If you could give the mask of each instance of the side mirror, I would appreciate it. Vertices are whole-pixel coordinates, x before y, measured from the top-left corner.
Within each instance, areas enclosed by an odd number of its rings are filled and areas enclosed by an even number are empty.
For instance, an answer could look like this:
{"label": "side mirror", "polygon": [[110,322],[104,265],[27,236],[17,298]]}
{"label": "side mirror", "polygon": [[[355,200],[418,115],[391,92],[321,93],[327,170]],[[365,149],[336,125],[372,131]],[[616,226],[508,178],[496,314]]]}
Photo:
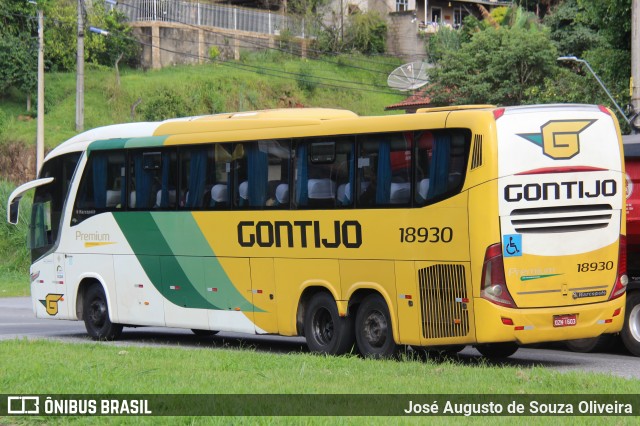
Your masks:
{"label": "side mirror", "polygon": [[21,198],[22,197],[16,197],[10,204],[8,214],[8,222],[14,225],[18,224],[19,212],[19,205]]}

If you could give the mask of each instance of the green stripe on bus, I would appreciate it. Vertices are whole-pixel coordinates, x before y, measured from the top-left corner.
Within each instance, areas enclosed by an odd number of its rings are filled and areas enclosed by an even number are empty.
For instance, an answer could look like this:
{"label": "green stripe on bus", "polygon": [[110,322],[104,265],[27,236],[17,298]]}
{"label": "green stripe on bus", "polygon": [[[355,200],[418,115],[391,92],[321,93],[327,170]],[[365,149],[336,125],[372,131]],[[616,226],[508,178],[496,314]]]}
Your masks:
{"label": "green stripe on bus", "polygon": [[[238,307],[243,311],[262,311],[256,308],[239,293],[227,275],[212,251],[190,213],[168,212],[114,212],[114,217],[124,235],[154,287],[167,299],[176,305],[191,308],[226,310]],[[215,294],[206,290],[212,287],[219,289]]]}
{"label": "green stripe on bus", "polygon": [[[216,304],[223,309],[232,309],[239,308],[244,311],[264,312],[246,300],[233,284],[227,275],[191,213],[183,212],[153,212],[152,216],[166,241],[174,254],[178,253],[183,255],[175,257],[183,272],[199,294],[206,299],[215,298]],[[216,293],[206,290],[209,288],[217,288]]]}
{"label": "green stripe on bus", "polygon": [[150,137],[130,138],[120,138],[97,140],[93,142],[88,146],[87,151],[106,150],[110,150],[128,148],[151,148],[163,146],[168,136],[148,136]]}
{"label": "green stripe on bus", "polygon": [[115,138],[117,139],[97,140],[89,144],[87,148],[88,153],[92,151],[101,150],[105,150],[120,149],[124,148],[126,143],[130,139],[119,138]]}
{"label": "green stripe on bus", "polygon": [[164,145],[164,143],[168,136],[150,136],[148,137],[132,138],[127,141],[125,148],[141,148],[160,147]]}

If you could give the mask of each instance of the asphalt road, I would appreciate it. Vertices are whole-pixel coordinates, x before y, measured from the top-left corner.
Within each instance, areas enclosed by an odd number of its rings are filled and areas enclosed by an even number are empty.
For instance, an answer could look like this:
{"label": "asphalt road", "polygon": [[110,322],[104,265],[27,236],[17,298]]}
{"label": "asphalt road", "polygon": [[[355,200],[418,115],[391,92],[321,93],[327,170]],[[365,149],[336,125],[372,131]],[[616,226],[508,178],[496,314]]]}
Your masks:
{"label": "asphalt road", "polygon": [[[220,333],[213,337],[197,337],[188,330],[174,329],[158,327],[146,327],[142,328],[125,328],[122,336],[117,342],[102,342],[98,344],[122,346],[176,346],[198,348],[249,348],[259,350],[286,353],[308,351],[303,338],[290,338],[275,336],[258,336],[235,333]],[[640,379],[640,357],[635,357],[619,348],[607,353],[580,354],[562,350],[559,343],[542,348],[520,348],[516,354],[505,360],[496,363],[501,365],[527,367],[540,366],[563,372],[574,371],[596,372],[636,379]],[[19,338],[33,338],[52,339],[69,342],[90,342],[82,322],[36,319],[32,311],[31,299],[27,297],[18,298],[0,298],[0,341]],[[471,365],[484,362],[477,351],[470,346],[457,355],[458,362]]]}

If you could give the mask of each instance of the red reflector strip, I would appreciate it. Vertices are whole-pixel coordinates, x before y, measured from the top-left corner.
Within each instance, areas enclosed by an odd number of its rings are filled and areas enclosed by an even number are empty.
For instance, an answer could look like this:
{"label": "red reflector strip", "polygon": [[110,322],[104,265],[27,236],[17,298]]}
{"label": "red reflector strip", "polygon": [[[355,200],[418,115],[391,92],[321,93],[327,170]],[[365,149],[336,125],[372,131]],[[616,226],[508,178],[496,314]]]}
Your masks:
{"label": "red reflector strip", "polygon": [[134,287],[137,288],[142,288],[144,287],[143,284],[135,284]]}
{"label": "red reflector strip", "polygon": [[38,280],[38,283],[43,284],[44,282],[44,280]]}
{"label": "red reflector strip", "polygon": [[170,286],[170,289],[173,290],[179,290],[182,288],[179,286]]}
{"label": "red reflector strip", "polygon": [[213,292],[217,292],[218,290],[218,288],[207,288],[207,291]]}
{"label": "red reflector strip", "polygon": [[517,331],[529,330],[533,330],[534,328],[534,327],[530,325],[528,326],[518,326],[514,327],[514,330]]}
{"label": "red reflector strip", "polygon": [[259,289],[257,290],[252,290],[252,293],[255,294],[262,294],[263,292],[264,291]]}
{"label": "red reflector strip", "polygon": [[617,308],[614,312],[612,316],[615,317],[619,315],[621,311],[621,308]]}
{"label": "red reflector strip", "polygon": [[504,325],[514,325],[513,320],[510,318],[508,318],[502,317],[501,320]]}
{"label": "red reflector strip", "polygon": [[399,298],[403,299],[410,300],[412,299],[412,295],[406,294],[401,294],[400,293]]}
{"label": "red reflector strip", "polygon": [[59,284],[62,285],[65,283],[62,281],[54,281],[55,284]]}
{"label": "red reflector strip", "polygon": [[612,323],[613,319],[606,319],[604,320],[598,320],[597,323],[600,324],[608,324]]}

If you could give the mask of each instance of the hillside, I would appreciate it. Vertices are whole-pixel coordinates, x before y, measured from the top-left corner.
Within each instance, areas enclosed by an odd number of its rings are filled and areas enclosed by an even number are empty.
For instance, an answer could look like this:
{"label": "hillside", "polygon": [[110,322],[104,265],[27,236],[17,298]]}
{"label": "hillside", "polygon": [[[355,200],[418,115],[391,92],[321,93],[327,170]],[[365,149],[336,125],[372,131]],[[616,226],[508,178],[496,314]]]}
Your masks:
{"label": "hillside", "polygon": [[[278,53],[244,54],[239,62],[168,68],[154,71],[126,70],[121,72],[119,86],[114,70],[87,68],[85,72],[85,129],[116,123],[165,119],[173,117],[270,108],[295,107],[330,107],[350,109],[362,115],[384,115],[384,107],[404,99],[404,93],[390,91],[386,86],[386,77],[399,63],[397,59],[355,56],[335,58],[331,57],[301,60]],[[26,101],[22,95],[14,93],[0,100],[0,178],[16,183],[33,178],[36,133],[35,100],[30,114],[25,109]],[[75,134],[75,111],[76,79],[74,73],[47,73],[45,84],[45,149],[49,150]]]}

